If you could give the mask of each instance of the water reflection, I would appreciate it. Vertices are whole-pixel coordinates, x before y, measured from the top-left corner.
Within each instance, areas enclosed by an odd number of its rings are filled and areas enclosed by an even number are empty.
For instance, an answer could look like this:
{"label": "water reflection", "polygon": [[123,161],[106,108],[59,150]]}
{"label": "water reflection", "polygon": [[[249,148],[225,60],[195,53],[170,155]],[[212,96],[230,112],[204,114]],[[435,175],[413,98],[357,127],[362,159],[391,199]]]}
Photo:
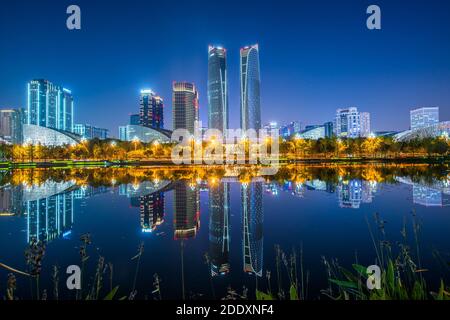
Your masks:
{"label": "water reflection", "polygon": [[243,229],[243,239],[242,243],[243,249],[243,255],[244,271],[255,275],[261,277],[263,268],[263,204],[262,196],[263,182],[253,182],[251,183],[243,183],[241,186],[241,194]]}
{"label": "water reflection", "polygon": [[414,182],[410,177],[398,177],[397,180],[403,184],[412,185],[413,203],[427,207],[440,207],[447,206],[450,202],[450,189],[449,180],[434,180],[426,184]]}
{"label": "water reflection", "polygon": [[230,270],[229,254],[230,250],[230,184],[227,182],[219,183],[213,182],[209,189],[209,197],[208,201],[209,207],[209,256],[211,260],[210,265],[211,275],[213,276],[223,275],[227,274]]}
{"label": "water reflection", "polygon": [[[125,203],[136,216],[133,221],[139,240],[158,241],[169,256],[172,252],[177,257],[169,263],[180,271],[182,296],[186,298],[188,282],[186,278],[193,274],[190,265],[195,265],[195,271],[206,274],[217,283],[238,275],[258,280],[266,275],[266,270],[274,271],[273,262],[267,254],[274,246],[273,231],[279,223],[276,243],[289,237],[298,246],[298,237],[309,237],[305,233],[297,235],[296,230],[282,233],[296,217],[308,215],[307,207],[311,212],[322,204],[310,202],[312,198],[328,201],[326,210],[340,212],[362,211],[374,204],[386,204],[378,201],[387,195],[383,192],[386,186],[395,186],[396,192],[402,187],[402,194],[407,194],[409,204],[426,208],[448,206],[450,197],[450,181],[447,167],[411,166],[374,166],[299,167],[286,167],[281,169],[278,175],[271,177],[261,177],[255,168],[244,168],[240,170],[205,169],[171,170],[166,168],[152,169],[139,169],[118,168],[91,170],[45,170],[6,172],[1,176],[0,199],[0,217],[16,216],[18,220],[26,223],[26,233],[20,241],[22,246],[33,239],[56,243],[58,239],[70,238],[72,231],[76,242],[80,232],[76,228],[81,210],[87,210],[92,203],[108,202],[117,199]],[[86,232],[90,219],[95,220],[99,212],[93,211],[84,223],[82,232]],[[324,227],[323,235],[326,239],[331,229],[327,229],[327,220],[321,220],[319,225]],[[207,254],[207,271],[200,268],[205,267],[201,254]],[[196,257],[190,256],[192,248],[199,250],[200,245],[203,252],[195,251]],[[111,224],[113,224],[115,208],[111,207]],[[267,204],[277,202],[276,211]],[[166,233],[171,235],[167,238],[155,237]],[[292,201],[289,205],[276,199]],[[203,196],[206,200],[203,207],[200,201]],[[264,222],[265,218],[271,220],[273,224]],[[129,241],[123,236],[120,241]]]}
{"label": "water reflection", "polygon": [[[367,166],[358,169],[337,167],[333,171],[328,168],[288,168],[273,177],[248,177],[240,171],[233,170],[233,176],[227,177],[222,173],[201,176],[201,171],[190,170],[180,171],[163,169],[133,173],[127,169],[118,170],[111,169],[96,177],[95,172],[74,170],[61,176],[61,171],[54,172],[39,170],[32,172],[22,171],[18,174],[4,173],[3,184],[0,188],[0,216],[25,216],[27,220],[27,242],[33,238],[50,241],[61,236],[68,236],[74,221],[74,200],[86,199],[113,190],[118,184],[118,195],[130,198],[131,207],[139,208],[141,230],[146,233],[153,232],[165,221],[165,192],[173,192],[173,221],[174,239],[187,239],[195,237],[200,227],[200,190],[208,191],[209,229],[209,253],[211,260],[211,276],[223,275],[230,271],[229,257],[230,243],[230,184],[240,182],[242,229],[242,252],[245,272],[261,275],[262,269],[263,233],[263,192],[271,196],[278,196],[280,192],[287,192],[298,197],[304,197],[306,191],[319,191],[337,195],[337,203],[340,208],[360,209],[361,205],[371,203],[377,195],[379,182],[399,183],[412,186],[411,191],[414,204],[429,207],[441,207],[449,204],[450,194],[450,180],[444,169],[432,171],[416,166],[403,167]],[[103,176],[114,176],[105,183]]]}

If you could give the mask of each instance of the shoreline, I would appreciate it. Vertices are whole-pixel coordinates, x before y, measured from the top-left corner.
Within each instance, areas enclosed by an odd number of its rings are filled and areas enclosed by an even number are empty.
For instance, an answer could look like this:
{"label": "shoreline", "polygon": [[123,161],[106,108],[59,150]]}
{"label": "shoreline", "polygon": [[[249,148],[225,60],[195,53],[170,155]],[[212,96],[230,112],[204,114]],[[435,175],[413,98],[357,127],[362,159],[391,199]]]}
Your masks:
{"label": "shoreline", "polygon": [[[59,160],[31,162],[9,162],[11,161],[0,162],[0,169],[48,168],[66,168],[89,167],[148,167],[165,166],[170,167],[197,167],[207,166],[216,167],[218,166],[251,165],[247,163],[243,164],[233,164],[229,165],[223,164],[207,164],[203,163],[199,164],[175,164],[170,160],[163,160],[159,159],[151,160],[124,160],[120,161],[100,160]],[[450,164],[450,156],[418,156],[414,157],[378,158],[369,157],[371,158],[354,157],[350,158],[319,158],[281,159],[277,162],[281,165],[298,164],[310,165],[325,164],[368,164],[373,163],[384,164],[418,164],[443,165]]]}

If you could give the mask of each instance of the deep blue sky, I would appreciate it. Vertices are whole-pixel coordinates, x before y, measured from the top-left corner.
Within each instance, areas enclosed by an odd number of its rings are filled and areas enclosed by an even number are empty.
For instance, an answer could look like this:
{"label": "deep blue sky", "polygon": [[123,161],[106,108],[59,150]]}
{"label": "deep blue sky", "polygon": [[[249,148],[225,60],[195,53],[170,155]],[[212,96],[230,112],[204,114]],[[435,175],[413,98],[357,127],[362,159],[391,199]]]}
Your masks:
{"label": "deep blue sky", "polygon": [[[323,1],[278,0],[216,1],[199,0],[183,1],[94,0],[84,1],[47,0],[35,1],[14,0],[0,3],[0,107],[26,106],[26,82],[34,78],[46,78],[73,90],[76,109],[75,121],[109,128],[117,136],[117,126],[127,123],[129,114],[138,111],[140,88],[150,87],[165,99],[165,126],[171,128],[171,85],[174,80],[192,81],[199,87],[201,118],[207,123],[206,79],[207,75],[207,44],[219,44],[228,48],[228,60],[231,126],[237,127],[239,123],[239,47],[256,42],[260,44],[262,91],[262,123],[274,120],[282,123],[297,119],[305,124],[321,123],[333,119],[337,107],[356,106],[362,111],[372,112],[372,130],[408,129],[409,109],[414,106],[435,105],[441,107],[441,119],[450,121],[450,1],[359,0]],[[382,31],[369,31],[366,27],[366,7],[371,4],[380,5],[382,12]],[[66,7],[71,4],[80,5],[82,13],[82,31],[69,31],[66,27]]]}

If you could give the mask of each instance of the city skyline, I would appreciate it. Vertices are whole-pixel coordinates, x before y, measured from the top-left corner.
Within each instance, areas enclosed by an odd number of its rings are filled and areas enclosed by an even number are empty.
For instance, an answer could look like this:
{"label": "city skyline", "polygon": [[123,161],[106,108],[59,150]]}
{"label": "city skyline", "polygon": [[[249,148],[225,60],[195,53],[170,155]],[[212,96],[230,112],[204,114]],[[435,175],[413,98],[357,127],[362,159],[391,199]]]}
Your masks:
{"label": "city skyline", "polygon": [[[137,19],[141,14],[136,2],[132,1],[127,9],[128,17],[124,17],[120,6],[111,6],[106,18],[99,3],[79,2],[83,12],[83,28],[78,33],[69,31],[56,19],[39,20],[39,27],[29,29],[30,24],[36,24],[38,17],[49,17],[65,11],[64,5],[47,1],[37,4],[17,1],[0,14],[0,37],[12,33],[18,36],[5,41],[5,49],[0,52],[1,69],[6,71],[0,76],[0,106],[5,107],[26,107],[26,83],[32,79],[42,77],[71,89],[76,99],[76,123],[90,123],[110,130],[113,136],[117,136],[117,128],[131,112],[135,112],[140,88],[150,87],[161,95],[166,101],[170,101],[172,80],[181,80],[196,83],[200,96],[200,119],[207,124],[207,48],[210,43],[222,45],[228,49],[227,66],[228,72],[230,127],[239,127],[239,48],[249,43],[259,43],[261,47],[261,72],[262,80],[261,97],[262,123],[273,121],[287,123],[294,119],[309,124],[322,123],[332,119],[336,109],[354,105],[361,109],[371,113],[373,130],[407,130],[409,125],[408,116],[409,110],[418,106],[440,106],[442,119],[450,119],[448,84],[450,79],[448,54],[450,50],[448,42],[439,40],[449,38],[449,11],[437,4],[414,3],[409,6],[409,11],[405,14],[400,1],[378,2],[383,11],[383,30],[372,32],[365,28],[365,8],[363,4],[335,4],[327,0],[317,4],[300,2],[296,4],[281,3],[275,7],[265,4],[245,3],[245,9],[253,8],[254,24],[243,29],[245,15],[235,12],[228,7],[223,8],[225,18],[218,18],[217,24],[210,24],[206,12],[215,9],[215,4],[200,2],[189,7],[181,5],[171,12],[166,4],[160,3],[161,8],[174,21],[180,18],[175,27],[162,22],[155,37],[162,45],[156,49],[135,51],[130,44],[148,30]],[[49,27],[61,38],[61,46],[72,50],[50,52],[47,57],[41,55],[49,40],[38,43],[35,34]],[[197,35],[183,39],[178,37],[176,31],[179,23],[186,23],[197,31]],[[37,49],[32,60],[28,54],[15,55],[25,39]],[[334,15],[340,16],[345,23],[332,26],[327,19]],[[18,9],[25,18],[19,24],[9,19]],[[108,19],[122,19],[127,25],[127,32],[112,23]],[[180,17],[186,10],[197,19],[194,24]],[[416,22],[404,25],[399,20],[407,14]],[[104,36],[102,51],[93,41],[100,35]],[[65,61],[70,67],[62,69],[53,61]],[[387,116],[392,110],[403,116],[393,119]],[[412,40],[398,35],[405,33],[417,35]],[[290,17],[296,12],[301,16],[298,20]],[[119,63],[123,58],[128,59],[126,64]],[[183,54],[174,49],[183,47]],[[166,123],[172,122],[168,113]],[[264,23],[264,18],[274,23]],[[66,18],[62,13],[61,22]]]}

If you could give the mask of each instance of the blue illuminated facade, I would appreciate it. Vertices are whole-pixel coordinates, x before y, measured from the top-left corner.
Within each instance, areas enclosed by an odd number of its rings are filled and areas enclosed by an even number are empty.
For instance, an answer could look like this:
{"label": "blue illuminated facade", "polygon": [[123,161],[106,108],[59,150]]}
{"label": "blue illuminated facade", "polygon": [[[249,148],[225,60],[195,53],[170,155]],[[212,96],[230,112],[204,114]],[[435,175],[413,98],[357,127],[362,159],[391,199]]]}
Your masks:
{"label": "blue illuminated facade", "polygon": [[260,93],[260,75],[259,52],[259,45],[254,45],[245,47],[240,50],[240,82],[241,104],[241,129],[245,130],[252,129],[258,130],[261,129]]}
{"label": "blue illuminated facade", "polygon": [[47,80],[39,79],[37,80],[33,80],[28,83],[28,94],[26,124],[35,125],[64,131],[73,132],[74,128],[74,121],[73,117],[74,113],[74,106],[73,97],[71,91],[54,84]]}
{"label": "blue illuminated facade", "polygon": [[208,52],[208,127],[211,129],[217,129],[223,131],[228,128],[228,92],[227,79],[226,56],[226,49],[221,47],[216,47],[210,46]]}

